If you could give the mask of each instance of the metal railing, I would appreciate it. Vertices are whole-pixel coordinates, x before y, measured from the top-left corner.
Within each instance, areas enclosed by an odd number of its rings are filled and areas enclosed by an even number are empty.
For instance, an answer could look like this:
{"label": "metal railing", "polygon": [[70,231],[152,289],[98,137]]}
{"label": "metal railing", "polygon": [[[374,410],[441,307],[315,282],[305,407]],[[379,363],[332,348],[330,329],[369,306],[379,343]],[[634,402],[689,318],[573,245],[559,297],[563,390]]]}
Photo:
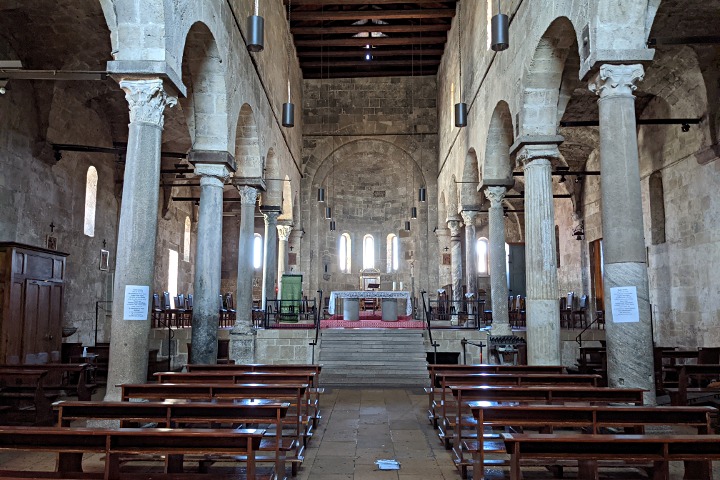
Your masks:
{"label": "metal railing", "polygon": [[[272,299],[267,298],[263,321],[261,328],[269,329],[285,327],[292,327],[292,324],[296,324],[298,328],[310,328],[315,327],[318,322],[318,306],[317,299],[290,300]],[[312,321],[312,323],[307,323],[307,321]],[[299,322],[304,321],[304,323]]]}
{"label": "metal railing", "polygon": [[476,329],[491,324],[491,315],[486,315],[485,308],[485,300],[471,300],[467,299],[459,301],[441,299],[428,301],[428,308],[426,313],[429,320],[435,322],[447,322],[461,328]]}
{"label": "metal railing", "polygon": [[483,362],[483,349],[486,345],[481,342],[478,343],[470,341],[465,338],[464,337],[461,341],[462,350],[463,354],[463,364],[467,366],[467,358],[466,345],[470,344],[474,346],[479,347],[479,363],[482,364]]}
{"label": "metal railing", "polygon": [[[318,344],[319,337],[320,333],[320,318],[322,313],[320,308],[315,308],[315,336],[313,341],[308,344],[312,347],[311,360],[314,365],[315,362],[315,348]],[[323,290],[317,290],[319,302],[317,302],[318,306],[323,298]]]}
{"label": "metal railing", "polygon": [[428,337],[430,344],[433,348],[433,364],[437,364],[437,347],[440,345],[434,341],[432,336],[431,319],[430,311],[429,306],[429,302],[426,302],[427,291],[421,291],[421,295],[423,303],[423,308],[425,312],[426,324],[426,328],[428,333]]}

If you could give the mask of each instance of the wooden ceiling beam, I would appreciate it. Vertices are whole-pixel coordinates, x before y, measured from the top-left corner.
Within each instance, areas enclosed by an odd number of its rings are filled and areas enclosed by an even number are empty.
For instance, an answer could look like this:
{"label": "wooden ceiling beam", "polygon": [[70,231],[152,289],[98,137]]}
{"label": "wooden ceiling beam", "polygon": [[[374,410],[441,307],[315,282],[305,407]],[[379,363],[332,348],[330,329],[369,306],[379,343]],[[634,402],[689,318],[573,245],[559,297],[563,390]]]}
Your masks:
{"label": "wooden ceiling beam", "polygon": [[369,44],[374,46],[391,45],[397,46],[400,45],[436,45],[446,43],[447,39],[445,36],[436,36],[432,37],[394,37],[372,38],[324,39],[317,39],[295,40],[296,47],[330,47],[334,46],[341,47],[361,47]]}
{"label": "wooden ceiling beam", "polygon": [[[377,5],[400,4],[423,4],[456,3],[457,0],[292,0],[292,6],[324,6],[357,5]],[[282,0],[285,5],[289,4],[289,0]]]}
{"label": "wooden ceiling beam", "polygon": [[[399,56],[414,56],[418,58],[432,56],[442,56],[445,50],[441,49],[417,49],[413,50],[407,49],[402,49],[382,50],[374,49],[370,51],[374,57]],[[329,58],[348,57],[354,55],[364,55],[366,49],[360,49],[356,50],[349,50],[329,51],[321,50],[297,51],[297,57],[312,57]]]}
{"label": "wooden ceiling beam", "polygon": [[376,68],[383,68],[386,66],[435,66],[440,64],[440,60],[379,60],[375,59],[371,60],[343,60],[324,62],[315,61],[307,62],[300,62],[301,68],[321,68],[326,67],[331,69],[339,67],[353,67]]}
{"label": "wooden ceiling beam", "polygon": [[346,78],[367,77],[381,77],[404,76],[420,76],[437,75],[437,69],[429,69],[422,73],[408,69],[397,69],[395,70],[379,69],[372,71],[364,71],[354,70],[330,72],[304,72],[303,78],[308,79]]}
{"label": "wooden ceiling beam", "polygon": [[319,35],[342,34],[354,34],[366,32],[398,33],[413,32],[429,32],[450,31],[451,24],[397,25],[383,25],[371,24],[369,25],[335,26],[329,27],[292,27],[291,32],[295,35]]}
{"label": "wooden ceiling beam", "polygon": [[291,16],[292,21],[315,21],[338,20],[354,20],[377,19],[383,20],[394,19],[450,18],[455,16],[455,9],[446,8],[448,9],[418,9],[396,10],[364,10],[342,11],[304,11],[293,12]]}

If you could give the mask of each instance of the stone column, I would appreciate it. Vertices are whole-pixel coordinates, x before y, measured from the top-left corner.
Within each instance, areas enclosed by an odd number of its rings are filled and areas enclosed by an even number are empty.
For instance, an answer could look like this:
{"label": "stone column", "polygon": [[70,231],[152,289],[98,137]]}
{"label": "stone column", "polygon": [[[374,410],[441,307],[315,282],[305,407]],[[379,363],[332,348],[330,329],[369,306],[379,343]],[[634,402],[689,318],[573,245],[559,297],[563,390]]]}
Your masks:
{"label": "stone column", "polygon": [[238,271],[236,317],[235,323],[230,332],[230,356],[237,364],[254,363],[254,345],[255,331],[252,320],[253,294],[252,281],[254,273],[253,255],[254,251],[254,241],[255,207],[257,199],[257,189],[251,186],[243,185],[237,187],[240,195],[241,205],[241,216],[238,246]]}
{"label": "stone column", "polygon": [[491,286],[492,330],[492,335],[511,335],[512,331],[509,323],[508,306],[508,294],[506,252],[505,248],[506,242],[505,220],[503,207],[502,203],[506,194],[506,187],[491,187],[485,189],[485,195],[491,203],[489,211],[489,271]]}
{"label": "stone column", "polygon": [[[608,372],[610,386],[642,388],[646,390],[645,399],[646,404],[655,404],[652,333],[642,209],[634,91],[637,83],[645,77],[642,65],[602,65],[598,74],[590,83],[590,89],[599,95],[601,177],[604,274],[604,300],[605,304]],[[629,287],[636,291],[639,314],[634,322],[626,323],[613,322],[612,299],[616,287]]]}
{"label": "stone column", "polygon": [[288,256],[288,241],[290,234],[292,231],[292,225],[284,224],[281,225],[277,225],[277,230],[279,242],[278,247],[278,263],[277,267],[278,289],[278,298],[281,299],[282,285],[282,275],[287,272]]}
{"label": "stone column", "polygon": [[[438,240],[439,251],[442,256],[448,253],[450,249],[450,229],[438,227],[435,232]],[[443,264],[441,256],[441,259],[439,269],[439,283],[438,288],[452,283],[452,271],[451,266]]]}
{"label": "stone column", "polygon": [[277,265],[278,261],[277,254],[277,220],[280,213],[279,208],[273,207],[270,209],[261,209],[265,220],[265,238],[263,268],[263,284],[262,305],[263,311],[266,307],[266,298],[276,298],[275,288],[277,277]]}
{"label": "stone column", "polygon": [[[460,235],[460,231],[462,223],[458,217],[448,219],[447,223],[450,230],[451,258],[452,298],[452,305],[457,313],[462,300],[462,282],[463,278],[462,259],[462,247]],[[451,320],[451,324],[457,324],[457,315],[452,315]]]}
{"label": "stone column", "polygon": [[544,144],[521,144],[517,157],[518,163],[523,164],[525,176],[525,228],[526,262],[526,288],[527,340],[528,364],[533,365],[560,365],[561,361],[559,306],[554,209],[551,172],[552,173],[551,159],[559,158],[558,145]]}
{"label": "stone column", "polygon": [[476,228],[475,221],[478,214],[477,211],[468,210],[461,212],[462,219],[465,226],[465,255],[466,277],[467,293],[472,293],[477,301],[477,261],[476,238]]}
{"label": "stone column", "polygon": [[[120,389],[114,385],[126,383],[145,383],[148,363],[148,341],[151,324],[149,315],[155,268],[155,249],[157,232],[162,134],[165,108],[177,104],[177,99],[166,92],[161,78],[124,80],[118,82],[125,93],[130,109],[130,120],[116,255],[114,298],[112,310],[112,329],[106,401],[120,400]],[[134,286],[146,289],[147,309],[134,315],[124,309],[125,294],[135,290]]]}
{"label": "stone column", "polygon": [[[197,249],[195,259],[194,290],[191,340],[192,344],[192,355],[189,362],[200,364],[214,364],[217,360],[217,333],[219,318],[219,298],[221,278],[222,254],[222,223],[224,182],[234,168],[234,162],[228,152],[205,152],[191,151],[190,160],[194,165],[196,175],[200,176],[201,187],[197,236]],[[214,163],[199,163],[214,160]]]}

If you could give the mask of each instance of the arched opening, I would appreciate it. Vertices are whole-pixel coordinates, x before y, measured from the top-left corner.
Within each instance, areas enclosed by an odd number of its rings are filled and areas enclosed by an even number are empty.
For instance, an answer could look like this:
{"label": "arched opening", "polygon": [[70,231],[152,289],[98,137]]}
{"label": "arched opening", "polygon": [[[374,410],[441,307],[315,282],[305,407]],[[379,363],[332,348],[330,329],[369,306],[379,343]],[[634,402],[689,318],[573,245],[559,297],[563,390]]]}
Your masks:
{"label": "arched opening", "polygon": [[363,269],[370,269],[375,268],[375,250],[374,237],[368,234],[364,236],[363,241]]}
{"label": "arched opening", "polygon": [[386,254],[386,272],[391,273],[397,271],[399,268],[399,240],[397,235],[393,234],[389,234],[387,237]]}
{"label": "arched opening", "polygon": [[511,160],[509,151],[514,141],[512,117],[508,104],[504,101],[499,101],[493,112],[488,130],[486,146],[485,150],[483,174],[483,184],[488,185],[509,184],[512,180],[512,173],[514,169],[514,164]]}
{"label": "arched opening", "polygon": [[184,226],[183,249],[183,258],[185,262],[190,262],[191,237],[191,221],[189,216],[186,216]]}
{"label": "arched opening", "polygon": [[237,123],[235,139],[235,157],[237,165],[237,170],[234,177],[242,177],[252,179],[260,179],[263,175],[263,165],[256,122],[254,118],[254,113],[252,108],[248,103],[244,103],[240,110]]}
{"label": "arched opening", "polygon": [[341,235],[339,239],[338,256],[339,267],[341,272],[346,273],[351,273],[351,262],[352,254],[351,239],[349,233],[346,232]]}
{"label": "arched opening", "polygon": [[84,221],[84,234],[90,237],[94,237],[97,200],[98,173],[94,166],[90,166],[87,171],[86,179],[85,198]]}
{"label": "arched opening", "polygon": [[460,184],[461,197],[460,200],[462,210],[479,210],[482,200],[477,188],[480,183],[480,179],[477,156],[474,149],[470,149],[466,154],[461,186]]}
{"label": "arched opening", "polygon": [[262,268],[263,260],[263,237],[258,233],[254,233],[253,252],[253,266],[256,271]]}
{"label": "arched opening", "polygon": [[482,237],[477,239],[476,246],[477,264],[477,268],[478,274],[483,275],[489,275],[489,243],[487,238]]}

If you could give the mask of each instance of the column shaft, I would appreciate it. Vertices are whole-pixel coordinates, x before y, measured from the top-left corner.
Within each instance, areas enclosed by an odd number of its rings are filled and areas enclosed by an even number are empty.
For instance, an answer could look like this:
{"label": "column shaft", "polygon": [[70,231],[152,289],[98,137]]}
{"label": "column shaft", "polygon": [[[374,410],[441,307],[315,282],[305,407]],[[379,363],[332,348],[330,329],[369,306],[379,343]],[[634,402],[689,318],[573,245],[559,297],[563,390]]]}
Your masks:
{"label": "column shaft", "polygon": [[[528,364],[533,365],[561,365],[559,308],[554,210],[550,158],[554,158],[542,151],[538,152],[530,147],[525,147],[519,155],[524,155],[525,191],[526,291],[527,338]],[[558,147],[553,147],[551,155],[555,155]]]}
{"label": "column shaft", "polygon": [[508,304],[508,293],[506,254],[505,246],[506,242],[505,220],[502,202],[506,193],[505,187],[488,187],[485,194],[492,204],[489,210],[489,269],[491,289],[492,331],[492,335],[512,335],[511,327],[509,323]]}
{"label": "column shaft", "polygon": [[254,241],[254,222],[255,206],[257,198],[257,189],[250,186],[238,186],[241,202],[241,216],[238,246],[238,271],[236,317],[235,323],[230,333],[230,356],[237,364],[254,362],[254,332],[252,320],[253,294],[252,280],[254,273],[253,257]]}
{"label": "column shaft", "polygon": [[191,363],[206,364],[214,364],[217,360],[217,333],[219,318],[219,301],[222,259],[222,221],[224,180],[229,172],[223,165],[209,165],[195,164],[195,171],[201,178],[201,186],[197,241],[197,250],[195,258],[194,300],[191,337],[192,349]]}
{"label": "column shaft", "polygon": [[[130,108],[130,120],[121,209],[118,232],[108,380],[105,401],[120,400],[120,389],[114,385],[126,383],[145,383],[147,374],[148,354],[148,341],[150,330],[150,298],[155,270],[155,245],[157,232],[160,171],[160,158],[164,111],[165,107],[175,105],[176,99],[167,95],[161,79],[123,80],[119,84],[125,92]],[[148,314],[144,320],[127,320],[124,305],[125,294],[127,286],[142,286],[148,289]]]}
{"label": "column shaft", "polygon": [[461,213],[465,227],[465,255],[466,277],[467,293],[472,293],[477,301],[477,261],[476,238],[476,229],[475,222],[478,212],[474,211],[465,211]]}
{"label": "column shaft", "polygon": [[279,241],[278,244],[278,267],[277,271],[278,285],[278,298],[281,299],[282,291],[282,275],[287,272],[288,256],[288,242],[289,236],[292,230],[292,225],[278,225],[277,229]]}
{"label": "column shaft", "polygon": [[[448,220],[448,226],[451,232],[450,249],[451,255],[452,297],[452,308],[457,312],[461,304],[462,298],[462,282],[463,278],[462,257],[462,247],[460,235],[461,222],[458,220]],[[453,315],[451,322],[457,324],[457,315]]]}
{"label": "column shaft", "polygon": [[276,298],[275,289],[277,278],[277,219],[280,211],[271,210],[263,212],[265,220],[265,242],[263,268],[263,296],[262,301],[263,309],[266,309],[266,302],[267,298]]}
{"label": "column shaft", "polygon": [[[646,404],[655,404],[652,327],[650,313],[647,266],[645,262],[645,249],[635,112],[635,99],[632,92],[636,89],[636,83],[645,77],[642,65],[602,65],[599,74],[591,81],[590,88],[599,95],[601,175],[603,238],[604,278],[608,376],[610,386],[642,388],[646,390],[645,399]],[[636,322],[618,323],[613,321],[612,302],[613,290],[617,287],[634,287],[637,293],[638,317]]]}

